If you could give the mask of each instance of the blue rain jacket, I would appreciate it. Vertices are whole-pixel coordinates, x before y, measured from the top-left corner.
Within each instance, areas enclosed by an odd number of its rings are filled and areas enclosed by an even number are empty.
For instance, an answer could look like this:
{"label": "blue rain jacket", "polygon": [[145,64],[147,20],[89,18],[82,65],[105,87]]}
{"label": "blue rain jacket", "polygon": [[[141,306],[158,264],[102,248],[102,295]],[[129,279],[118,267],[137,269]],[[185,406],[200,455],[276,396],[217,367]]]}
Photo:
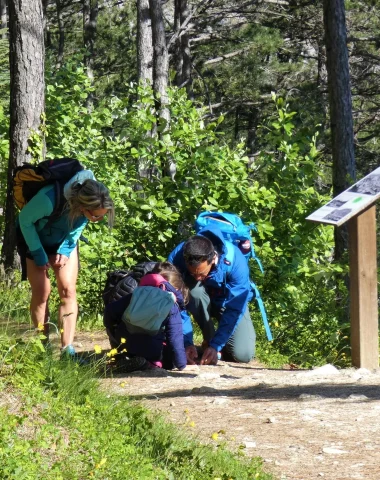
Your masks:
{"label": "blue rain jacket", "polygon": [[[209,238],[213,244],[218,255],[218,262],[212,269],[208,277],[202,282],[210,298],[212,304],[222,312],[218,327],[213,338],[210,342],[210,346],[219,351],[223,348],[230,338],[243,315],[247,307],[248,303],[253,297],[249,276],[249,269],[245,258],[239,249],[234,245],[234,257],[231,267],[228,267],[229,263],[226,259],[227,249],[226,242],[221,231],[215,226],[209,225],[197,233]],[[169,256],[168,260],[176,266],[184,276],[188,275],[183,254],[183,247],[185,242],[181,242],[173,251]],[[191,322],[187,312],[183,317],[183,327],[186,346],[193,344],[192,331],[188,326]],[[227,267],[229,271],[227,274]]]}
{"label": "blue rain jacket", "polygon": [[[77,218],[71,228],[68,217],[68,213],[64,211],[61,216],[52,222],[48,222],[48,218],[54,210],[55,204],[55,194],[54,185],[48,185],[40,190],[22,209],[17,219],[17,223],[21,230],[23,236],[36,265],[42,266],[48,263],[48,257],[43,247],[53,247],[57,246],[57,253],[69,257],[76,246],[82,231],[89,221],[83,216]],[[66,197],[71,184],[76,181],[81,182],[87,179],[96,179],[90,170],[84,170],[79,172],[65,184],[63,192]]]}

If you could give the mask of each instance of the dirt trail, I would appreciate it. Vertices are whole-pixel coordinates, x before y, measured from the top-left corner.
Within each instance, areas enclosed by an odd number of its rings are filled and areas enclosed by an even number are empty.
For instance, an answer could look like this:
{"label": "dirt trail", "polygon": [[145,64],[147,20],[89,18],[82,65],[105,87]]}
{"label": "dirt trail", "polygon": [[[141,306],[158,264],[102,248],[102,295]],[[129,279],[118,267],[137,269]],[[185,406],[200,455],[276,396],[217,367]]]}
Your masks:
{"label": "dirt trail", "polygon": [[[261,456],[264,460],[264,468],[282,480],[338,480],[359,479],[380,480],[380,369],[374,371],[352,369],[338,370],[329,365],[313,370],[273,370],[264,368],[254,361],[248,365],[220,362],[217,367],[203,366],[193,372],[168,372],[160,369],[121,375],[102,380],[103,386],[119,394],[128,395],[131,399],[140,401],[152,410],[156,409],[164,413],[171,421],[188,429],[203,442],[216,443],[210,436],[216,432],[220,432],[216,441],[225,441],[231,450],[243,445],[246,456]],[[89,336],[78,334],[77,343],[80,350],[92,350],[95,344],[108,348],[107,340],[102,333]]]}

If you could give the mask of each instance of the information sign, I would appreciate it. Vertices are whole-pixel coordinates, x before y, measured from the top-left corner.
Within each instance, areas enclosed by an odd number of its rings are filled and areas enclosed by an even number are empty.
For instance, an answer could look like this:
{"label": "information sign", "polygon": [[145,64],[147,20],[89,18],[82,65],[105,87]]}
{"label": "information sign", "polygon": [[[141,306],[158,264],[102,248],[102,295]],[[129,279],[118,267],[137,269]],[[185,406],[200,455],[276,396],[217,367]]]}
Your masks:
{"label": "information sign", "polygon": [[340,194],[328,203],[308,216],[306,220],[338,226],[343,224],[351,218],[357,215],[373,204],[380,196],[380,167]]}

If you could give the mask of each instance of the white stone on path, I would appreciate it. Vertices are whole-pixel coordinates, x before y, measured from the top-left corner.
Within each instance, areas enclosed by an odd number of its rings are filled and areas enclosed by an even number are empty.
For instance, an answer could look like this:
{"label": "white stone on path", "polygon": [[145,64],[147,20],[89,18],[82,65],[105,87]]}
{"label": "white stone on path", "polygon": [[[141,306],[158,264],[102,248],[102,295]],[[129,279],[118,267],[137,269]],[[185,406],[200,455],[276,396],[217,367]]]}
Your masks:
{"label": "white stone on path", "polygon": [[214,373],[201,373],[197,375],[198,378],[203,379],[210,379],[208,380],[220,378],[220,374]]}
{"label": "white stone on path", "polygon": [[322,449],[323,453],[330,454],[346,454],[350,452],[337,448],[333,447],[332,447],[325,447]]}
{"label": "white stone on path", "polygon": [[246,448],[256,448],[256,442],[251,440],[244,440],[243,443]]}
{"label": "white stone on path", "polygon": [[341,373],[340,372],[337,368],[330,364],[327,364],[309,371],[300,373],[299,375],[308,377],[326,375],[338,375]]}
{"label": "white stone on path", "polygon": [[348,396],[347,400],[358,401],[364,401],[368,400],[368,397],[362,394],[352,394]]}
{"label": "white stone on path", "polygon": [[222,397],[220,398],[216,398],[216,399],[212,401],[212,404],[218,405],[222,405],[228,403],[230,399]]}

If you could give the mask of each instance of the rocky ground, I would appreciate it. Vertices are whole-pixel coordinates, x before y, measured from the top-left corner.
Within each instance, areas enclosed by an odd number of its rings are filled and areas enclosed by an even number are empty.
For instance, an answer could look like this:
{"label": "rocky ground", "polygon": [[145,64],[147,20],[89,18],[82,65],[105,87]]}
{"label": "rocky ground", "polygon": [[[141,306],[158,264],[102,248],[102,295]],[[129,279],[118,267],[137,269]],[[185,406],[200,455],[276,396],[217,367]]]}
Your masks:
{"label": "rocky ground", "polygon": [[[233,450],[240,448],[248,456],[259,456],[263,458],[265,469],[280,480],[318,480],[324,478],[331,480],[363,479],[380,480],[380,370],[351,369],[339,370],[329,365],[310,370],[267,369],[256,362],[246,365],[221,362],[216,366],[203,366],[189,372],[167,371],[160,369],[115,376],[101,380],[104,388],[142,403],[152,410],[159,410],[171,421],[190,431],[203,442],[224,442]],[[95,344],[107,349],[109,344],[103,333],[89,335],[78,334],[77,345],[79,350],[92,351]]]}

